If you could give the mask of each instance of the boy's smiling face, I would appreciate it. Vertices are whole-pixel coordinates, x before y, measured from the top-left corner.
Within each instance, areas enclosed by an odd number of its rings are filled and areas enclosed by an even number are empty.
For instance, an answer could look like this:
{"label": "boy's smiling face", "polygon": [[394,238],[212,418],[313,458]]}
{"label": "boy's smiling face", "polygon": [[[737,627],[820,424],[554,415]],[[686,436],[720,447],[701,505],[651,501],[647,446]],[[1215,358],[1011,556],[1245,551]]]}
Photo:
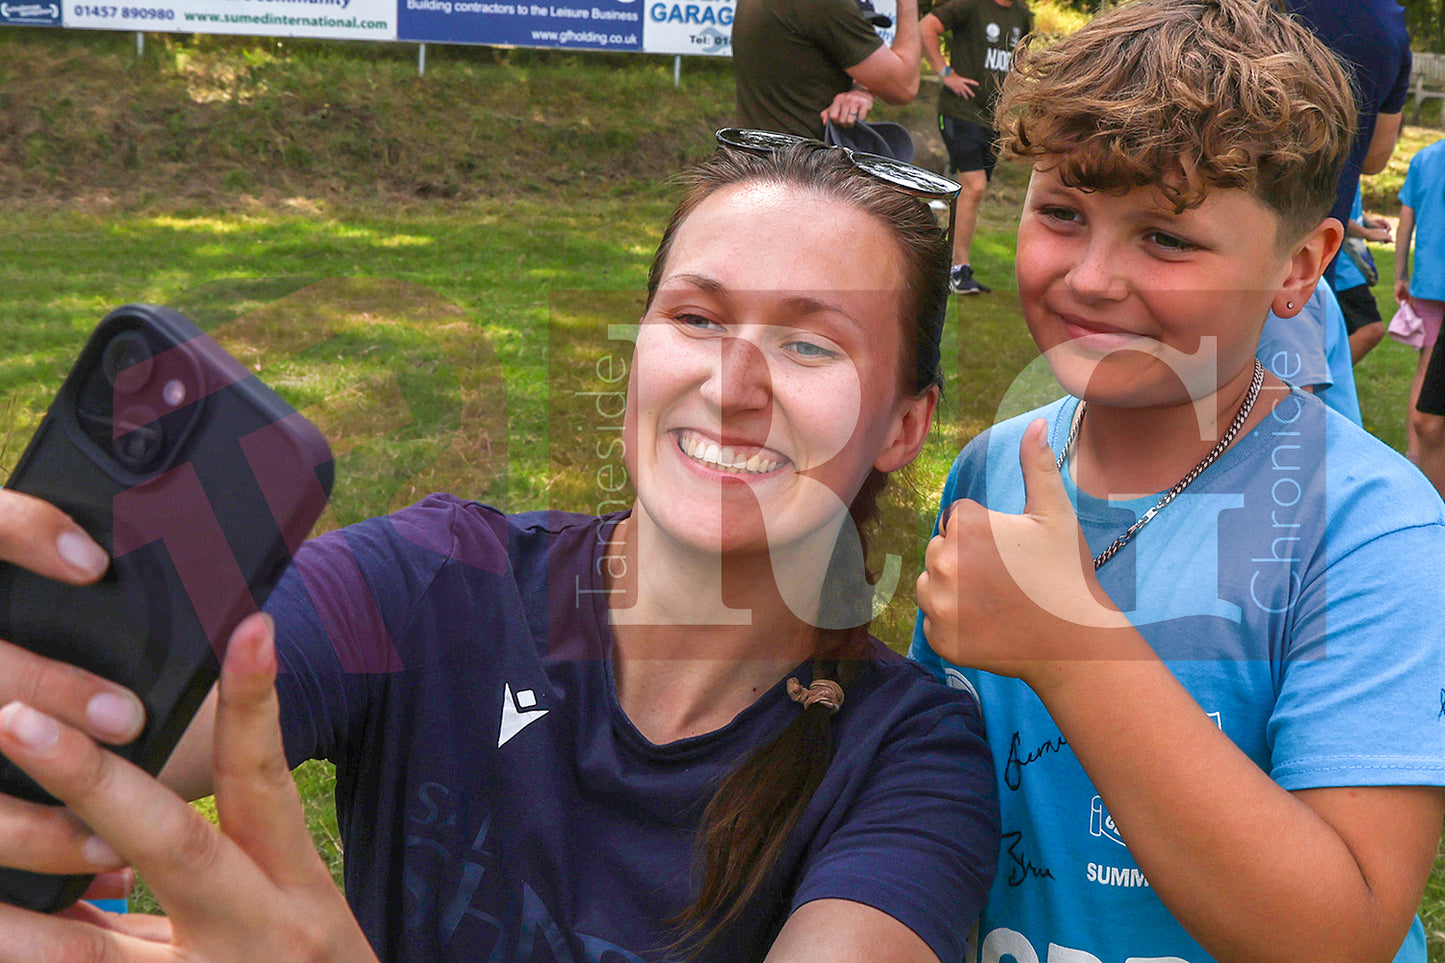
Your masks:
{"label": "boy's smiling face", "polygon": [[1287,317],[1303,306],[1332,250],[1324,224],[1295,244],[1280,244],[1280,216],[1252,194],[1236,189],[1213,191],[1201,205],[1177,214],[1161,190],[1150,185],[1115,194],[1066,186],[1046,158],[1034,167],[1019,227],[1016,270],[1022,308],[1031,333],[1065,390],[1098,404],[1133,407],[1181,404],[1200,398],[1239,377],[1247,378],[1265,317],[1272,308]]}

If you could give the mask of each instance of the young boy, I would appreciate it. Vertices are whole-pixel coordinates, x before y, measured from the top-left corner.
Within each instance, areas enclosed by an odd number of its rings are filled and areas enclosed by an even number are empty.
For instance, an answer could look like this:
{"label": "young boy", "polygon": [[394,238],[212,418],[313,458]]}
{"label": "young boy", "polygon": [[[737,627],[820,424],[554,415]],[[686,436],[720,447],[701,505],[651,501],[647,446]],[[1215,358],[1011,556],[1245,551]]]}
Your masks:
{"label": "young boy", "polygon": [[1313,397],[1263,373],[1253,357],[1267,312],[1290,318],[1304,306],[1343,232],[1328,214],[1354,122],[1348,78],[1314,36],[1271,4],[1252,0],[1141,0],[1109,9],[1071,39],[1020,54],[999,106],[1004,152],[1034,165],[1018,235],[1017,275],[1024,316],[1066,398],[995,427],[966,447],[951,472],[918,593],[921,615],[912,653],[942,677],[980,695],[1000,781],[1003,840],[1000,870],[981,923],[975,959],[1021,963],[1124,963],[1129,960],[1425,961],[1423,934],[1413,919],[1436,849],[1445,802],[1445,514],[1416,469]]}
{"label": "young boy", "polygon": [[[1032,29],[1033,17],[1025,0],[951,0],[936,5],[919,21],[923,55],[942,79],[937,105],[941,135],[947,150],[950,171],[962,187],[956,205],[950,292],[962,295],[989,293],[993,290],[975,279],[971,264],[971,247],[980,208],[997,160],[993,115],[999,90],[1009,70],[1012,51]],[[949,34],[948,57],[944,57],[942,36]]]}

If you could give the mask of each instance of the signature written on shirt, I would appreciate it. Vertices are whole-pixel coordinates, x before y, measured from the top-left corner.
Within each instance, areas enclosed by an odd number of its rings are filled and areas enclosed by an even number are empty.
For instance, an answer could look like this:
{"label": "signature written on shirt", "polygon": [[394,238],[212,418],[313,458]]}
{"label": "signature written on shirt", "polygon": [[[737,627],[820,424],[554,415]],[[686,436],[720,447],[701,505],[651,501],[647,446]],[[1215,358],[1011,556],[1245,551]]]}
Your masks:
{"label": "signature written on shirt", "polygon": [[1003,779],[1008,789],[1016,791],[1020,788],[1022,781],[1023,769],[1047,756],[1061,752],[1067,744],[1067,740],[1061,735],[1054,739],[1046,741],[1025,755],[1020,755],[1022,741],[1020,733],[1016,731],[1011,737],[1009,752],[1003,771]]}
{"label": "signature written on shirt", "polygon": [[1023,841],[1022,831],[1013,831],[1003,834],[1005,864],[1009,870],[1006,880],[1010,887],[1017,887],[1031,879],[1040,878],[1054,879],[1053,873],[1049,869],[1034,863],[1021,852]]}

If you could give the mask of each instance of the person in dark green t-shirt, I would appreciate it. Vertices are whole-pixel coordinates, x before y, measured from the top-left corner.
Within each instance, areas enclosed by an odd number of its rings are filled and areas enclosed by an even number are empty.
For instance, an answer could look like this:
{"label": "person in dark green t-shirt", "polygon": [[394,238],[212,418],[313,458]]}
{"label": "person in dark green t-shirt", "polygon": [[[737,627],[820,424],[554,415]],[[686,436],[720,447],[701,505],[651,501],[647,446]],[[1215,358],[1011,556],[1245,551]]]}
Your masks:
{"label": "person in dark green t-shirt", "polygon": [[920,56],[917,0],[898,0],[894,39],[886,46],[855,0],[737,0],[732,32],[738,125],[822,139],[826,120],[847,127],[865,118],[876,96],[895,106],[911,102],[918,92]]}
{"label": "person in dark green t-shirt", "polygon": [[[956,294],[984,294],[991,290],[972,277],[971,246],[979,208],[996,160],[996,135],[993,125],[993,110],[999,90],[1011,64],[1013,49],[1032,28],[1032,15],[1025,0],[949,0],[925,16],[919,24],[924,56],[944,81],[938,102],[941,132],[948,151],[951,170],[962,188],[958,198],[950,290]],[[945,61],[940,41],[944,34],[949,33],[949,58]]]}

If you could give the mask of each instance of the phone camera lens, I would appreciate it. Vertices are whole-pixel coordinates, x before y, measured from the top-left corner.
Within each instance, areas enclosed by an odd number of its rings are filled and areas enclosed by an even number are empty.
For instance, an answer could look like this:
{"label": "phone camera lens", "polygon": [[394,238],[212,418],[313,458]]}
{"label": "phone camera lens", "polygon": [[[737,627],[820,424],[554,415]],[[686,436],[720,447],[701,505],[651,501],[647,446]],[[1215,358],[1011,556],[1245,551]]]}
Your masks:
{"label": "phone camera lens", "polygon": [[140,391],[150,379],[153,367],[152,353],[149,344],[139,332],[131,330],[118,333],[106,346],[101,361],[101,366],[107,382],[120,394],[134,394]]}
{"label": "phone camera lens", "polygon": [[118,461],[126,468],[132,471],[143,471],[152,464],[161,453],[164,446],[164,436],[162,428],[153,411],[143,406],[134,406],[123,411],[116,419],[111,448]]}
{"label": "phone camera lens", "polygon": [[164,386],[161,393],[163,401],[172,408],[178,408],[187,400],[189,392],[185,383],[179,379],[170,379]]}

